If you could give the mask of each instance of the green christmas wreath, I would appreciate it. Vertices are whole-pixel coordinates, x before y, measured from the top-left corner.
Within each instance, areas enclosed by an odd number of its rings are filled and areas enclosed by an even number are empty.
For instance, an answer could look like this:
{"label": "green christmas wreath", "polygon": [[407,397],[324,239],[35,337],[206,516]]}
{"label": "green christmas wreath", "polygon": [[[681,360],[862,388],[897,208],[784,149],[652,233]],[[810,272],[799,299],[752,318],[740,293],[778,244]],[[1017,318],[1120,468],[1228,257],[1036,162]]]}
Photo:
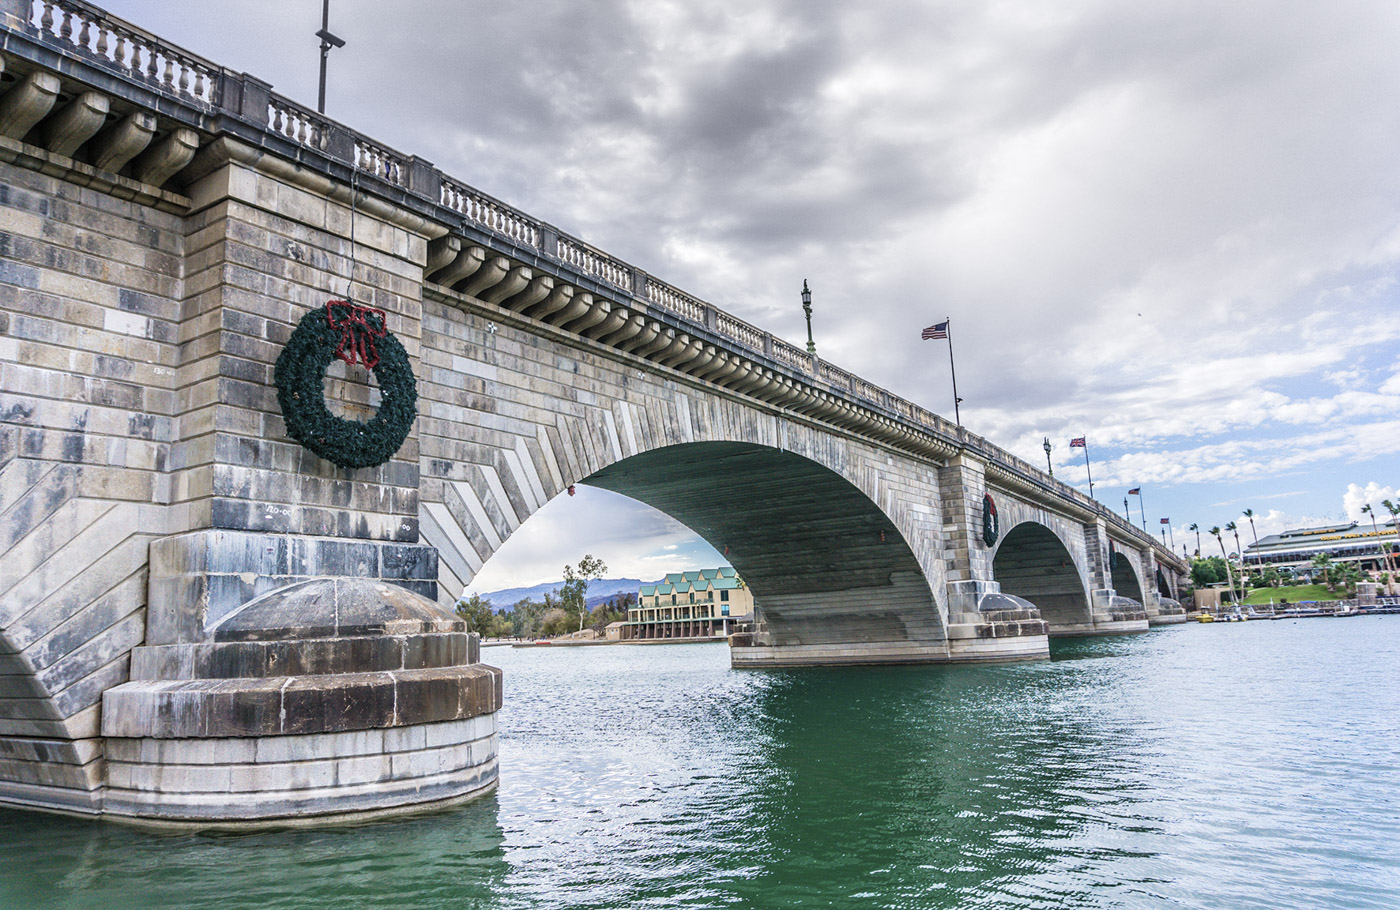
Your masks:
{"label": "green christmas wreath", "polygon": [[991,546],[995,544],[999,536],[999,516],[994,501],[988,492],[983,499],[983,523],[982,536],[986,545]]}
{"label": "green christmas wreath", "polygon": [[[300,321],[277,360],[273,376],[288,434],[320,457],[346,468],[372,467],[388,461],[406,440],[416,414],[416,382],[406,351],[396,337],[387,330],[384,311],[333,299],[323,307],[308,312]],[[324,400],[324,373],[335,356],[352,365],[360,363],[373,372],[382,395],[377,413],[366,423],[332,416]]]}

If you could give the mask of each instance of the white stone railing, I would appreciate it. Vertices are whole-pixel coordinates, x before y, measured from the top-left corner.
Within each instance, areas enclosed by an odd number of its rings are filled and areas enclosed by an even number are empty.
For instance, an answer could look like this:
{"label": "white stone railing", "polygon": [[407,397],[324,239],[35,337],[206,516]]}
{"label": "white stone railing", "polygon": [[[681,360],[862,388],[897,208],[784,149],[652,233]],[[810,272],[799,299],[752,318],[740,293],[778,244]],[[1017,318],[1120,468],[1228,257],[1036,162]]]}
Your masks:
{"label": "white stone railing", "polygon": [[102,9],[74,0],[33,0],[30,6],[30,26],[67,43],[86,56],[109,63],[134,80],[151,84],[183,98],[206,106],[215,104],[220,67],[166,42],[134,26],[109,16]]}
{"label": "white stone railing", "polygon": [[707,325],[707,310],[711,309],[709,305],[649,275],[646,282],[646,298],[649,302],[681,317],[699,325]]}
{"label": "white stone railing", "polygon": [[808,375],[812,375],[813,363],[812,355],[803,350],[780,339],[773,337],[771,342],[772,348],[772,355],[777,361]]}
{"label": "white stone railing", "polygon": [[366,171],[393,185],[400,186],[406,185],[406,172],[404,159],[383,147],[361,138],[357,138],[354,144],[355,165],[362,170]]}
{"label": "white stone railing", "polygon": [[719,333],[738,342],[743,346],[758,354],[763,354],[765,333],[753,326],[723,311],[716,310],[715,326]]}
{"label": "white stone railing", "polygon": [[317,150],[325,150],[328,133],[328,123],[324,118],[295,103],[276,95],[271,95],[268,105],[268,128],[300,145]]}
{"label": "white stone railing", "polygon": [[[430,167],[270,91],[270,86],[180,49],[81,0],[0,0],[0,8],[17,12],[33,38],[51,48],[78,55],[89,64],[198,108],[201,114],[187,118],[187,125],[200,127],[209,108],[221,109],[242,119],[221,128],[259,143],[269,133],[320,156],[321,161],[349,166],[431,206],[424,214],[451,223],[443,212],[453,212],[468,224],[527,248],[708,331],[738,352],[823,384],[858,407],[870,409],[875,425],[892,419],[925,432],[944,444],[969,449],[1005,471],[1107,515],[1111,523],[1156,545],[1156,540],[1106,508],[998,447],[935,414],[777,338],[574,237],[545,226],[528,215]],[[265,134],[253,136],[241,124],[253,124]],[[316,166],[316,156],[298,158],[304,166]],[[175,117],[173,108],[161,113]]]}
{"label": "white stone railing", "polygon": [[607,282],[629,292],[633,291],[633,268],[576,238],[561,234],[557,237],[557,258],[590,276]]}
{"label": "white stone railing", "polygon": [[440,203],[450,209],[456,211],[475,224],[529,246],[536,247],[540,245],[541,233],[539,223],[515,209],[457,181],[443,178]]}

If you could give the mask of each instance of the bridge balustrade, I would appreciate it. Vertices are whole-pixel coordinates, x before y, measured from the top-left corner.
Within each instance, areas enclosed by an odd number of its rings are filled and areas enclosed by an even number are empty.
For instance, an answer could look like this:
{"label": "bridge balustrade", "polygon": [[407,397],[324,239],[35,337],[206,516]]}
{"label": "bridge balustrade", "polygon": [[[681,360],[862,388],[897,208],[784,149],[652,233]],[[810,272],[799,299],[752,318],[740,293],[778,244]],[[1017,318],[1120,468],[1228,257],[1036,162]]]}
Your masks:
{"label": "bridge balustrade", "polygon": [[758,381],[738,380],[749,393],[832,419],[849,430],[874,437],[888,445],[942,457],[959,450],[971,451],[1022,484],[1099,515],[1116,533],[1176,559],[1151,536],[1093,500],[998,447],[918,405],[804,351],[573,236],[563,233],[422,161],[391,148],[271,91],[271,87],[248,75],[235,73],[78,0],[0,0],[0,8],[18,9],[28,35],[50,50],[80,58],[91,68],[167,96],[179,104],[162,113],[207,131],[210,112],[236,115],[218,119],[217,128],[266,147],[288,142],[287,156],[343,180],[356,173],[360,191],[382,195],[452,228],[454,234],[506,257],[525,255],[534,269],[547,266],[565,280],[752,363],[758,370]]}

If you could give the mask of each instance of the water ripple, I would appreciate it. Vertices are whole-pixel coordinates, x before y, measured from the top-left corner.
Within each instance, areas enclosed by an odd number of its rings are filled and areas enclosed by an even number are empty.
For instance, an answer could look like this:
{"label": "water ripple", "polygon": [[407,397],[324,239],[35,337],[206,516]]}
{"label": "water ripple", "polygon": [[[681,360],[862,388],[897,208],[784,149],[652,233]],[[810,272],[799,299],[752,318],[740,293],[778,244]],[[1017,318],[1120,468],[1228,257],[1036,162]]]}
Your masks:
{"label": "water ripple", "polygon": [[1400,907],[1400,744],[1391,696],[1400,648],[1400,620],[1379,618],[1178,628],[1132,638],[1056,642],[1054,662],[999,666],[734,672],[722,647],[488,650],[506,670],[507,697],[502,719],[500,792],[453,813],[349,829],[218,837],[157,837],[80,821],[0,811],[0,908],[584,908],[835,907],[839,908]]}

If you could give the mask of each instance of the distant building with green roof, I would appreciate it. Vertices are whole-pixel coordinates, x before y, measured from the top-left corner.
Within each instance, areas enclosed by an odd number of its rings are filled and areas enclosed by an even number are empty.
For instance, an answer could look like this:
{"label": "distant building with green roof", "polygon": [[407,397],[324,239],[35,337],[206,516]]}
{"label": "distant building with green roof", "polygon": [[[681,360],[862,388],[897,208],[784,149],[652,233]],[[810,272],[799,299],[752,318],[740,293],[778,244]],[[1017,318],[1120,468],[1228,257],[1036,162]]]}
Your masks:
{"label": "distant building with green roof", "polygon": [[750,590],[732,567],[723,567],[667,574],[660,583],[640,585],[637,606],[629,609],[627,621],[622,624],[620,638],[624,641],[651,641],[689,639],[726,638],[737,623],[753,621],[754,601]]}

